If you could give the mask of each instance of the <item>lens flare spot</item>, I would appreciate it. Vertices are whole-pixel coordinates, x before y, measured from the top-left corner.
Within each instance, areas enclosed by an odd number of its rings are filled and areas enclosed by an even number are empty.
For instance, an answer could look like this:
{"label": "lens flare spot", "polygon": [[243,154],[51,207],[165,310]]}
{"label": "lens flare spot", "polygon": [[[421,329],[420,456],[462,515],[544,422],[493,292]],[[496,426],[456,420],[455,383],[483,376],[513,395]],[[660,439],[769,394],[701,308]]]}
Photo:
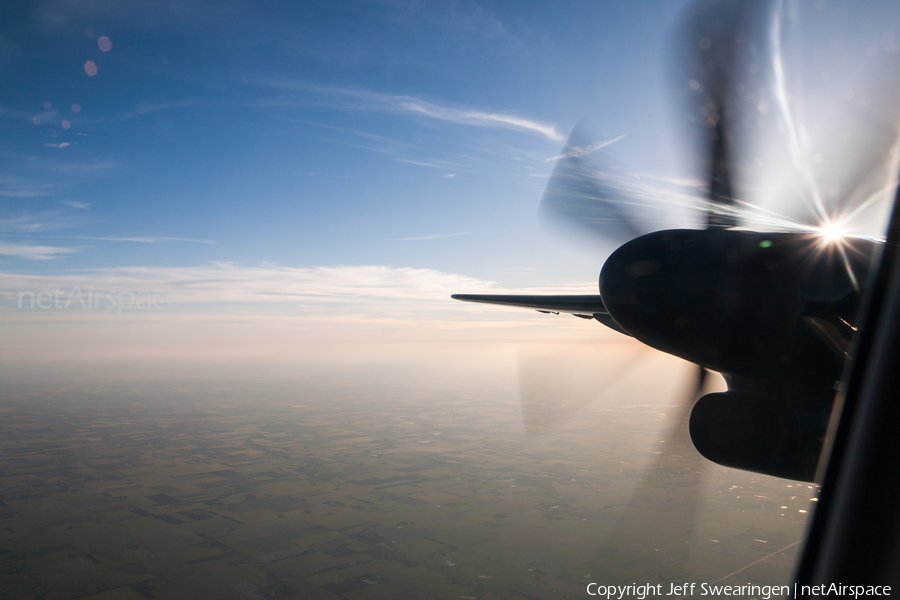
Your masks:
{"label": "lens flare spot", "polygon": [[61,124],[61,125],[63,128],[64,129],[69,129],[71,126],[70,122],[66,120],[63,120]]}
{"label": "lens flare spot", "polygon": [[33,117],[32,119],[32,123],[35,125],[39,125],[40,123],[40,119],[37,117]]}
{"label": "lens flare spot", "polygon": [[110,38],[106,36],[100,36],[97,42],[98,47],[101,51],[106,52],[111,51],[112,45]]}
{"label": "lens flare spot", "polygon": [[76,103],[71,106],[71,109],[73,113],[80,113],[81,109],[81,107],[80,105]]}
{"label": "lens flare spot", "polygon": [[89,60],[84,63],[84,70],[88,76],[95,76],[98,71],[97,65],[93,61]]}
{"label": "lens flare spot", "polygon": [[44,102],[43,104],[43,108],[46,110],[50,110],[52,106],[50,102]]}

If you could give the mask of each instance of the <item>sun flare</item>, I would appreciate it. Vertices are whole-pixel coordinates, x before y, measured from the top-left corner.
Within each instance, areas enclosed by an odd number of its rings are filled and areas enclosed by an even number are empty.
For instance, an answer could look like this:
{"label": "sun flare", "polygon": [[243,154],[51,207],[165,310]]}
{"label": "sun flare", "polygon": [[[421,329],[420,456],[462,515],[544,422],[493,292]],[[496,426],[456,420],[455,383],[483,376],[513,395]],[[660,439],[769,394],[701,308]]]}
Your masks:
{"label": "sun flare", "polygon": [[823,244],[837,244],[843,241],[847,234],[847,232],[844,228],[841,223],[835,222],[827,222],[816,231],[821,236]]}

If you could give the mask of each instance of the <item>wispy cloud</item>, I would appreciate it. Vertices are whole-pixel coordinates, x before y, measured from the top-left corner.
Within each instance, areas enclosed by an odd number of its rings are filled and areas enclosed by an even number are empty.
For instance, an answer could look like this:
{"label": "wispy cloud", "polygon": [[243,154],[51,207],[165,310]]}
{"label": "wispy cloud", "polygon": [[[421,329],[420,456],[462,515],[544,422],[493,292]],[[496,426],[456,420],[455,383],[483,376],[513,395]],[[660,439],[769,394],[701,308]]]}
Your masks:
{"label": "wispy cloud", "polygon": [[463,236],[470,235],[474,232],[467,231],[465,232],[459,232],[443,234],[434,234],[423,236],[418,237],[396,238],[388,241],[416,241],[436,239]]}
{"label": "wispy cloud", "polygon": [[0,176],[0,196],[7,197],[12,197],[27,198],[43,196],[51,194],[57,189],[57,185],[44,182],[24,181],[19,179]]}
{"label": "wispy cloud", "polygon": [[117,161],[111,161],[84,159],[80,159],[76,161],[54,161],[47,164],[47,168],[53,172],[68,176],[83,177],[91,177],[102,176],[119,165]]}
{"label": "wispy cloud", "polygon": [[469,107],[449,106],[406,95],[390,95],[357,88],[351,89],[312,85],[284,80],[270,81],[250,81],[254,84],[279,89],[318,93],[326,96],[352,98],[358,102],[344,106],[349,109],[378,110],[408,114],[461,124],[482,127],[503,128],[538,134],[557,142],[565,138],[556,130],[556,126],[506,112],[492,111]]}
{"label": "wispy cloud", "polygon": [[[508,290],[496,283],[462,275],[429,269],[381,266],[349,266],[298,268],[282,267],[248,267],[227,263],[215,263],[207,266],[189,267],[127,267],[78,271],[55,275],[41,275],[0,272],[0,291],[8,298],[22,290],[71,289],[76,288],[138,294],[155,294],[161,301],[187,304],[204,303],[284,303],[336,307],[335,303],[371,305],[387,300],[395,306],[440,300],[442,305],[450,304],[449,295],[456,292],[474,291],[488,293],[548,293],[547,289]],[[583,286],[554,287],[556,293],[591,293],[594,284],[590,283]],[[75,249],[56,249],[71,252]]]}
{"label": "wispy cloud", "polygon": [[34,260],[44,260],[56,258],[62,255],[71,254],[77,252],[77,248],[67,247],[44,246],[21,244],[11,244],[0,241],[0,255],[13,256]]}
{"label": "wispy cloud", "polygon": [[628,135],[624,134],[612,139],[600,141],[591,145],[586,147],[572,146],[568,151],[556,156],[545,159],[545,162],[555,161],[561,159],[587,156],[622,139]]}
{"label": "wispy cloud", "polygon": [[78,239],[102,241],[129,242],[143,243],[152,244],[166,242],[184,242],[208,244],[216,244],[211,240],[190,238],[172,237],[150,236],[120,237],[100,237],[78,236],[66,236],[72,239]]}
{"label": "wispy cloud", "polygon": [[554,125],[550,125],[505,113],[489,112],[466,108],[456,108],[438,105],[419,99],[408,97],[391,97],[399,109],[412,113],[438,119],[462,124],[486,127],[501,127],[536,133],[540,134],[554,141],[560,141],[564,138],[556,129]]}
{"label": "wispy cloud", "polygon": [[[435,270],[381,266],[350,266],[305,268],[245,267],[232,264],[215,264],[196,267],[121,268],[63,272],[52,276],[0,272],[0,325],[7,343],[0,347],[0,358],[17,360],[58,358],[120,358],[127,356],[183,357],[187,361],[216,356],[268,356],[281,359],[305,347],[320,355],[326,344],[342,344],[342,360],[346,360],[347,343],[468,342],[484,343],[595,342],[605,334],[618,341],[631,339],[567,316],[546,316],[528,310],[453,301],[451,293],[596,293],[595,281],[541,288],[510,289],[490,281]],[[94,343],[85,345],[86,326]]]}
{"label": "wispy cloud", "polygon": [[41,121],[48,121],[57,119],[59,113],[55,110],[45,110],[35,113],[25,110],[18,109],[7,106],[0,106],[0,117],[13,119],[31,122],[33,118],[37,118]]}
{"label": "wispy cloud", "polygon": [[60,203],[71,207],[83,210],[87,210],[91,204],[88,203],[75,201],[65,200],[59,200]]}
{"label": "wispy cloud", "polygon": [[396,161],[420,166],[445,169],[449,166],[459,166],[448,161],[436,160],[430,162],[401,158],[395,158]]}
{"label": "wispy cloud", "polygon": [[0,232],[19,233],[28,233],[39,232],[63,228],[72,226],[78,220],[71,217],[62,217],[56,212],[42,212],[44,213],[34,214],[25,213],[18,216],[8,217],[0,217]]}
{"label": "wispy cloud", "polygon": [[331,174],[315,172],[298,172],[294,174],[301,177],[319,177],[339,179],[352,179],[356,177],[351,175],[343,175]]}
{"label": "wispy cloud", "polygon": [[73,145],[68,142],[62,142],[58,144],[48,143],[44,144],[45,147],[64,148]]}
{"label": "wispy cloud", "polygon": [[127,120],[162,111],[179,108],[184,108],[199,104],[199,101],[194,99],[187,99],[179,101],[158,103],[142,103],[138,105],[133,109],[122,114],[121,119]]}
{"label": "wispy cloud", "polygon": [[408,143],[389,137],[357,129],[333,125],[311,120],[280,116],[280,118],[286,121],[294,123],[299,123],[324,129],[342,132],[379,142],[398,147],[407,147]]}

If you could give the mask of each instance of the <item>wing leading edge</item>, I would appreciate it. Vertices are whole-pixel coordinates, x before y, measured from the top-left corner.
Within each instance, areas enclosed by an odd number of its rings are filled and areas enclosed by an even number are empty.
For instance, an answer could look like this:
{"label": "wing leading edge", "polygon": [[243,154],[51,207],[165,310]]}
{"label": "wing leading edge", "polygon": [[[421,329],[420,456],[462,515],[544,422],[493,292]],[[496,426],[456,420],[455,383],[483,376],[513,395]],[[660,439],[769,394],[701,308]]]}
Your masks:
{"label": "wing leading edge", "polygon": [[497,295],[475,294],[452,294],[452,298],[457,300],[533,309],[545,313],[566,313],[587,319],[594,319],[615,330],[628,335],[612,318],[604,305],[600,295]]}

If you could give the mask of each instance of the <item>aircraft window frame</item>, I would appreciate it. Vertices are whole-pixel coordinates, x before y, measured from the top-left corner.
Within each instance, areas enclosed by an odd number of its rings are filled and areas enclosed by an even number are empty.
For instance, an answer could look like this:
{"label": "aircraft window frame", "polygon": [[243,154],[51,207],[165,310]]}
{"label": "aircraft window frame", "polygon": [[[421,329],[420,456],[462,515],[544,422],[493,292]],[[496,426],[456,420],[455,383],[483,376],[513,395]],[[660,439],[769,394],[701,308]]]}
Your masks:
{"label": "aircraft window frame", "polygon": [[833,418],[837,422],[817,507],[805,539],[805,548],[798,565],[795,580],[801,598],[820,596],[811,586],[843,582],[868,586],[890,582],[895,589],[900,581],[900,511],[896,511],[896,494],[900,489],[895,467],[900,459],[900,446],[893,442],[900,413],[896,391],[900,383],[900,352],[897,347],[900,336],[900,192],[898,188],[879,267],[862,315],[862,326],[855,340],[852,361],[848,363],[847,392],[839,392]]}

